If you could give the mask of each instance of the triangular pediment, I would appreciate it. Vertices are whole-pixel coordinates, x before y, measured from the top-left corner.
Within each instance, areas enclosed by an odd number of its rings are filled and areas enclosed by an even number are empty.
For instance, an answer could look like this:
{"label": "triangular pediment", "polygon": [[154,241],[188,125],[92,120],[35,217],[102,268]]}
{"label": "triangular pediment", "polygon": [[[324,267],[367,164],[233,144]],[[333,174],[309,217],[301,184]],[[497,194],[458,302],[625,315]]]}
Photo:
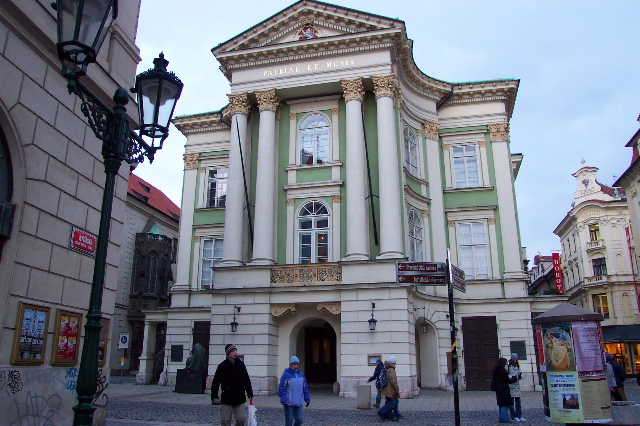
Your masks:
{"label": "triangular pediment", "polygon": [[213,48],[213,53],[217,56],[227,53],[264,48],[271,46],[325,39],[334,37],[356,35],[388,29],[394,29],[405,28],[402,21],[317,1],[307,0],[301,0],[278,13],[268,18],[235,37]]}

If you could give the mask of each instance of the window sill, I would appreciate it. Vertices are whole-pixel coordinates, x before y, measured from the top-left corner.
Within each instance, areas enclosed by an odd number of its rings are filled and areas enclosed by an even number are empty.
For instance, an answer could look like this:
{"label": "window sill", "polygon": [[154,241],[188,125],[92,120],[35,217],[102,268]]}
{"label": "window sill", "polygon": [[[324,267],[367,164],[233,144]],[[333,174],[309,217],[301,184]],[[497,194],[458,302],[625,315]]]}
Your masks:
{"label": "window sill", "polygon": [[449,193],[468,192],[486,191],[490,191],[494,189],[494,187],[492,186],[480,186],[478,187],[456,188],[446,188],[444,189],[444,193]]}
{"label": "window sill", "polygon": [[208,210],[213,211],[220,210],[224,210],[227,208],[225,207],[199,207],[194,210],[199,211],[204,211]]}
{"label": "window sill", "polygon": [[326,163],[303,165],[288,165],[286,168],[287,171],[301,170],[319,168],[334,167],[338,167],[342,166],[342,162],[340,161],[331,161]]}

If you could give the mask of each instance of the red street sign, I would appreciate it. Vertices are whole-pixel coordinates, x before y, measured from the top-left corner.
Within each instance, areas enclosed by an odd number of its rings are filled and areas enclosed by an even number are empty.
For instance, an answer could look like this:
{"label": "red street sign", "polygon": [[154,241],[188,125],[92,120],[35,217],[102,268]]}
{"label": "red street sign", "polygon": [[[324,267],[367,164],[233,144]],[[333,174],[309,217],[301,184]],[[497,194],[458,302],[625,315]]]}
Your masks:
{"label": "red street sign", "polygon": [[450,265],[451,270],[452,282],[452,287],[462,292],[466,292],[466,285],[465,274],[463,270],[459,268],[454,265]]}
{"label": "red street sign", "polygon": [[86,255],[93,257],[95,256],[96,246],[97,237],[93,234],[87,231],[77,227],[72,226],[71,231],[69,247],[72,250],[77,251]]}
{"label": "red street sign", "polygon": [[432,285],[441,286],[446,285],[446,280],[445,276],[432,275],[420,274],[412,274],[410,275],[398,275],[397,279],[399,284],[407,284],[428,285]]}

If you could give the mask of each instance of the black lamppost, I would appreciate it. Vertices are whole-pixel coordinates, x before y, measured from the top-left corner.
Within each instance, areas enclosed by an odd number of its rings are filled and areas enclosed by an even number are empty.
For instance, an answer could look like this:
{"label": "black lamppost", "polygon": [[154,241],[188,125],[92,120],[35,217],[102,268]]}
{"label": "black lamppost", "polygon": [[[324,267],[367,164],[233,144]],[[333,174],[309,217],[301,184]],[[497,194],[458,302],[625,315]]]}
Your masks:
{"label": "black lamppost", "polygon": [[372,307],[372,311],[371,318],[368,320],[369,326],[370,331],[375,331],[376,329],[377,320],[374,317],[375,302],[371,302]]}
{"label": "black lamppost", "polygon": [[[162,144],[168,135],[168,128],[176,103],[181,93],[183,84],[173,73],[166,70],[167,63],[162,54],[154,60],[155,68],[137,75],[133,92],[137,93],[141,124],[139,137],[131,128],[127,119],[125,106],[130,98],[124,88],[117,89],[113,97],[115,105],[112,109],[107,106],[85,86],[80,81],[80,77],[86,74],[87,66],[96,61],[97,54],[113,20],[117,17],[117,0],[59,0],[51,4],[57,11],[58,39],[57,45],[59,58],[62,62],[62,74],[68,81],[68,91],[81,99],[81,109],[96,137],[102,141],[102,152],[106,174],[90,298],[85,329],[85,334],[77,384],[78,404],[72,408],[75,412],[73,425],[92,425],[95,407],[92,403],[97,390],[98,368],[98,348],[101,326],[101,308],[112,206],[116,177],[123,161],[135,166],[146,158],[152,163],[156,151],[162,148]],[[144,141],[141,136],[151,137],[151,144]]]}

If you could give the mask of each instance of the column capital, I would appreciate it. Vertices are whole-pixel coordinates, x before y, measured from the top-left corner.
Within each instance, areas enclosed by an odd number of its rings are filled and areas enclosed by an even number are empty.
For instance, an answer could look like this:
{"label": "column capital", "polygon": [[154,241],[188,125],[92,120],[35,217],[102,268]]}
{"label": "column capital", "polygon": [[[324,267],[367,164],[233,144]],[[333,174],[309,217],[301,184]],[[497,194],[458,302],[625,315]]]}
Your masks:
{"label": "column capital", "polygon": [[240,113],[244,115],[248,115],[250,111],[250,105],[248,95],[248,93],[244,92],[243,93],[231,94],[227,95],[230,103],[229,107],[225,110],[225,115],[232,115],[236,113]]}
{"label": "column capital", "polygon": [[197,168],[198,164],[198,161],[199,153],[185,153],[187,154],[183,154],[184,166],[185,169],[193,169]]}
{"label": "column capital", "polygon": [[427,120],[425,120],[423,124],[424,129],[426,138],[438,141],[439,129],[439,123],[433,121]]}
{"label": "column capital", "polygon": [[397,85],[395,81],[395,76],[392,74],[388,75],[380,76],[371,76],[374,86],[374,92],[377,99],[381,97],[391,97],[393,98],[397,90]]}
{"label": "column capital", "polygon": [[491,141],[507,141],[509,138],[509,123],[494,123],[492,124],[488,124],[488,128],[490,135]]}
{"label": "column capital", "polygon": [[259,110],[262,111],[266,110],[277,111],[280,101],[276,93],[275,89],[267,89],[269,90],[264,90],[254,91],[257,98]]}
{"label": "column capital", "polygon": [[345,101],[353,100],[357,100],[362,102],[364,97],[364,91],[363,80],[360,76],[359,78],[341,80],[341,83]]}

